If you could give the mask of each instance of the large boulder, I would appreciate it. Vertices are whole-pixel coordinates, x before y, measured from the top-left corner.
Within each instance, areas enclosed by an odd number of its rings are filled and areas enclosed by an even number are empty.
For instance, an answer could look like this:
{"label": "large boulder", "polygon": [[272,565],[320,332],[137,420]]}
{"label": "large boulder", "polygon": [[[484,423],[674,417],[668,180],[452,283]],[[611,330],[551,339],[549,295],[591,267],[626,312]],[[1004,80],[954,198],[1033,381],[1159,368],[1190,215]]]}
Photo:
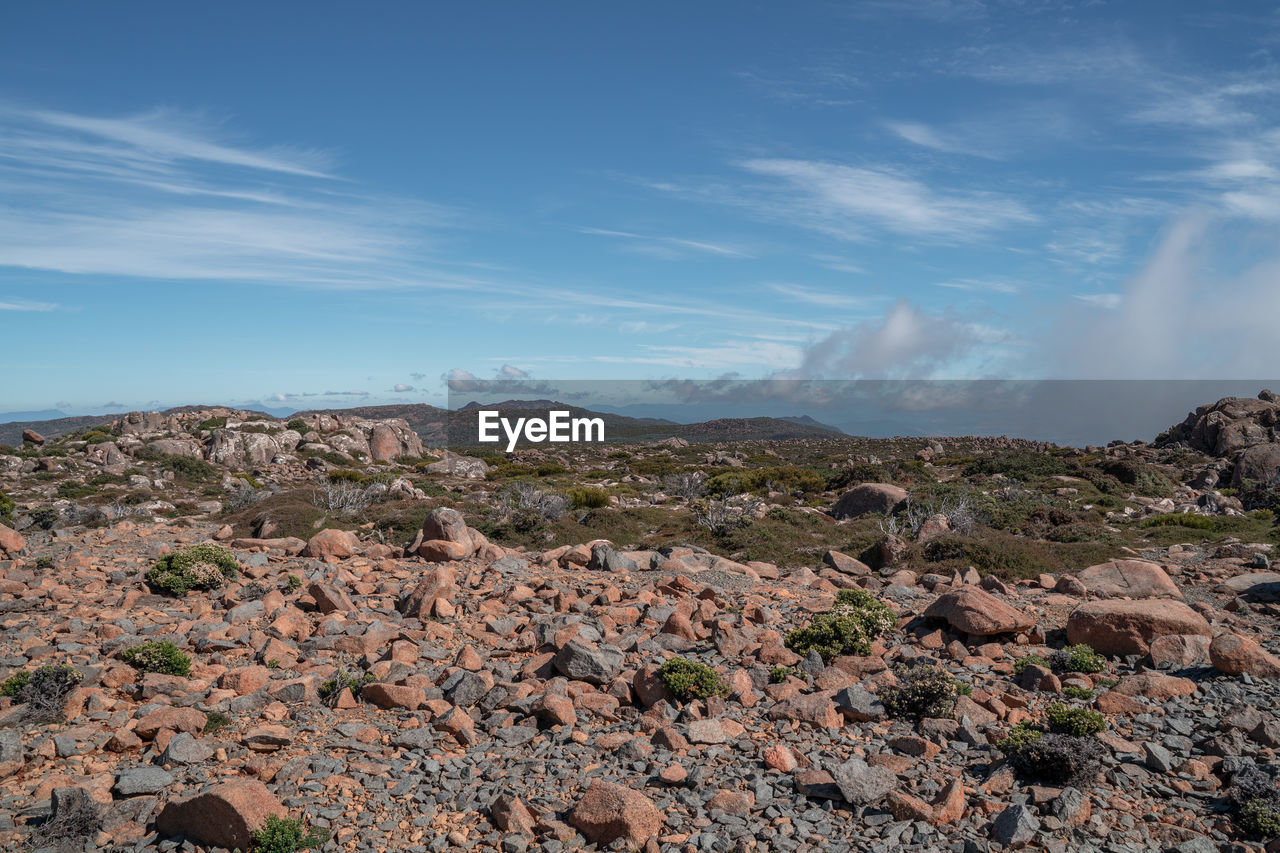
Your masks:
{"label": "large boulder", "polygon": [[1142,560],[1114,560],[1087,568],[1077,575],[1077,579],[1083,583],[1088,593],[1104,598],[1125,597],[1139,599],[1162,598],[1183,598],[1176,585],[1159,564]]}
{"label": "large boulder", "polygon": [[1237,455],[1232,477],[1232,486],[1239,488],[1245,481],[1270,482],[1280,471],[1280,442],[1270,442],[1251,446]]}
{"label": "large boulder", "polygon": [[253,844],[253,833],[262,828],[269,816],[287,817],[287,810],[262,782],[255,780],[236,780],[215,785],[198,794],[168,802],[156,819],[156,829],[165,837],[184,836],[188,841],[212,847],[247,850]]}
{"label": "large boulder", "polygon": [[1236,675],[1247,674],[1253,677],[1270,678],[1280,678],[1280,659],[1266,651],[1254,640],[1227,631],[1214,637],[1209,647],[1209,659],[1214,668],[1228,675]]}
{"label": "large boulder", "polygon": [[1239,595],[1261,600],[1269,601],[1280,600],[1280,573],[1268,571],[1260,571],[1242,574],[1227,579],[1220,584],[1220,591],[1230,594]]}
{"label": "large boulder", "polygon": [[571,679],[599,685],[607,684],[620,674],[624,660],[624,654],[615,647],[606,645],[591,645],[575,640],[571,640],[559,650],[554,659],[554,665],[559,672]]}
{"label": "large boulder", "polygon": [[436,462],[425,465],[425,471],[432,473],[438,473],[465,479],[484,479],[489,469],[488,465],[481,459],[457,454],[447,450],[443,450],[439,452],[441,458]]}
{"label": "large boulder", "polygon": [[891,484],[877,483],[863,483],[844,493],[832,508],[832,516],[837,519],[854,518],[873,513],[890,514],[906,501],[908,494],[905,489]]}
{"label": "large boulder", "polygon": [[645,795],[633,789],[598,780],[591,784],[569,816],[569,823],[583,833],[589,841],[602,846],[611,844],[620,839],[625,839],[635,846],[643,847],[648,840],[655,837],[664,825],[663,815]]}
{"label": "large boulder", "polygon": [[11,557],[15,556],[25,549],[26,545],[25,539],[18,533],[5,525],[0,524],[0,556]]}
{"label": "large boulder", "polygon": [[1070,615],[1067,625],[1068,641],[1073,644],[1086,644],[1102,654],[1123,656],[1147,654],[1152,640],[1157,637],[1169,635],[1194,635],[1208,637],[1212,634],[1209,624],[1203,617],[1184,603],[1165,599],[1095,601],[1081,604]]}
{"label": "large boulder", "polygon": [[456,572],[447,565],[440,565],[423,574],[421,579],[401,601],[399,606],[400,612],[406,616],[423,619],[435,614],[437,601],[449,602],[458,592]]}
{"label": "large boulder", "polygon": [[926,618],[946,620],[957,631],[979,636],[987,636],[1025,630],[1034,626],[1034,621],[1025,610],[1014,607],[979,587],[965,586],[943,594],[930,605],[923,614]]}
{"label": "large boulder", "polygon": [[899,786],[897,774],[884,767],[870,765],[862,759],[854,757],[838,765],[829,767],[829,771],[845,800],[856,807],[873,805]]}
{"label": "large boulder", "polygon": [[359,541],[355,534],[349,531],[337,529],[325,529],[315,534],[307,543],[302,556],[318,558],[331,557],[346,559],[353,556],[359,551]]}

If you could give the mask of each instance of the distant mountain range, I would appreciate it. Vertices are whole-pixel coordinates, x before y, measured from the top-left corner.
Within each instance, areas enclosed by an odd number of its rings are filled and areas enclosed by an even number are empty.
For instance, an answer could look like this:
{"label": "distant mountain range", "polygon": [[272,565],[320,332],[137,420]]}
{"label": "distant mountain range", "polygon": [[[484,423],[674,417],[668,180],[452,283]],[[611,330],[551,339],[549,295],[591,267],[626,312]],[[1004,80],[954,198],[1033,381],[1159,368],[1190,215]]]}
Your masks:
{"label": "distant mountain range", "polygon": [[[455,411],[420,403],[384,405],[302,411],[262,412],[283,419],[296,415],[319,414],[350,415],[372,419],[403,418],[427,445],[477,445],[479,411],[496,409],[506,417],[546,417],[551,410],[567,410],[571,417],[599,418],[604,421],[606,440],[655,441],[675,437],[694,442],[769,440],[830,437],[844,434],[841,430],[821,423],[808,416],[739,418],[724,418],[689,424],[658,418],[635,417],[596,411],[548,400],[509,400],[493,404],[469,403]],[[0,423],[0,444],[19,446],[23,430],[32,429],[49,439],[92,426],[110,423],[119,418],[120,414],[71,416],[56,410],[0,414],[0,418],[13,418],[8,422]],[[211,408],[215,406],[192,405],[165,409],[167,415]],[[22,417],[49,414],[56,416],[47,419]]]}

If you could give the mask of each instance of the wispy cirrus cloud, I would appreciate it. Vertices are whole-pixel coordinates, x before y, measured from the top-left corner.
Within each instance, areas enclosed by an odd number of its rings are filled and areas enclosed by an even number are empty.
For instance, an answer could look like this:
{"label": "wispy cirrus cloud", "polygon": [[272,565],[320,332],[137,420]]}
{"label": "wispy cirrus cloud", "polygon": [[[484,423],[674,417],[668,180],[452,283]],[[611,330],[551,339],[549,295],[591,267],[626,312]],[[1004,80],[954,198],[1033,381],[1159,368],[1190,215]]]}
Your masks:
{"label": "wispy cirrus cloud", "polygon": [[741,164],[745,170],[775,182],[768,193],[750,202],[761,210],[842,239],[862,239],[875,229],[921,238],[950,241],[985,235],[996,231],[1036,222],[1039,218],[1019,200],[997,193],[980,190],[935,188],[903,170],[889,167],[858,167],[822,161],[789,159],[751,159]]}
{"label": "wispy cirrus cloud", "polygon": [[826,291],[802,285],[786,283],[771,283],[765,286],[770,290],[785,297],[789,300],[829,308],[854,308],[863,307],[876,299],[853,294]]}
{"label": "wispy cirrus cloud", "polygon": [[727,257],[748,258],[752,256],[743,250],[723,244],[664,235],[649,235],[632,232],[592,227],[581,227],[576,229],[579,233],[590,235],[616,238],[633,243],[631,250],[674,259],[685,256],[689,251]]}
{"label": "wispy cirrus cloud", "polygon": [[58,309],[59,305],[55,303],[32,301],[21,299],[4,298],[0,300],[0,311],[29,312],[50,312]]}
{"label": "wispy cirrus cloud", "polygon": [[468,278],[424,263],[431,245],[420,236],[452,223],[450,212],[423,202],[364,193],[335,175],[333,157],[315,149],[252,146],[198,115],[164,110],[106,118],[0,104],[0,265],[87,275],[113,275],[155,279],[240,281],[339,288],[406,287],[467,287]]}

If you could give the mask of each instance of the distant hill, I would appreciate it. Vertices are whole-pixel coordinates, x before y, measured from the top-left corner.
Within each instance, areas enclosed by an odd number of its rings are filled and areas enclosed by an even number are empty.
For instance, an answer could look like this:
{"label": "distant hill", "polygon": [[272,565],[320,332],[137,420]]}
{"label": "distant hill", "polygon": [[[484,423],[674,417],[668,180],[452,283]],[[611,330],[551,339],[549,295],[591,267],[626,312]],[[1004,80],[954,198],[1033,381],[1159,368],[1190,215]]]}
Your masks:
{"label": "distant hill", "polygon": [[[544,417],[552,410],[567,410],[571,416],[603,419],[607,441],[654,441],[675,437],[694,442],[828,438],[842,432],[806,416],[785,417],[728,418],[685,424],[659,418],[639,418],[592,410],[548,400],[511,400],[493,404],[472,403],[453,411],[422,403],[381,405],[291,412],[283,417],[314,414],[351,415],[372,419],[404,419],[428,446],[478,445],[478,411],[495,409],[508,418],[537,416]],[[23,429],[30,428],[51,439],[86,427],[113,422],[121,415],[69,416],[55,419],[22,421],[0,424],[0,444],[19,445]],[[219,407],[204,405],[192,405],[166,409],[165,414],[177,414]]]}

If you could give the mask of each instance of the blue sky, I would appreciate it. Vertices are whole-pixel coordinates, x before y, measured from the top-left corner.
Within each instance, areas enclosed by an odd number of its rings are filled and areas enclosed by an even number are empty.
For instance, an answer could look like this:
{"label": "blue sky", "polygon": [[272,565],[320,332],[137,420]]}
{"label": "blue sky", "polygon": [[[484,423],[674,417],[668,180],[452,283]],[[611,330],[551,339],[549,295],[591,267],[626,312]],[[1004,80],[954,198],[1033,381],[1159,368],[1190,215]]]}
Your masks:
{"label": "blue sky", "polygon": [[1280,16],[1274,3],[922,2],[629,4],[11,3],[0,12],[0,326],[6,345],[0,411],[258,401],[299,407],[442,400],[444,375],[568,378],[877,377],[1266,377],[1280,355],[1280,88]]}

